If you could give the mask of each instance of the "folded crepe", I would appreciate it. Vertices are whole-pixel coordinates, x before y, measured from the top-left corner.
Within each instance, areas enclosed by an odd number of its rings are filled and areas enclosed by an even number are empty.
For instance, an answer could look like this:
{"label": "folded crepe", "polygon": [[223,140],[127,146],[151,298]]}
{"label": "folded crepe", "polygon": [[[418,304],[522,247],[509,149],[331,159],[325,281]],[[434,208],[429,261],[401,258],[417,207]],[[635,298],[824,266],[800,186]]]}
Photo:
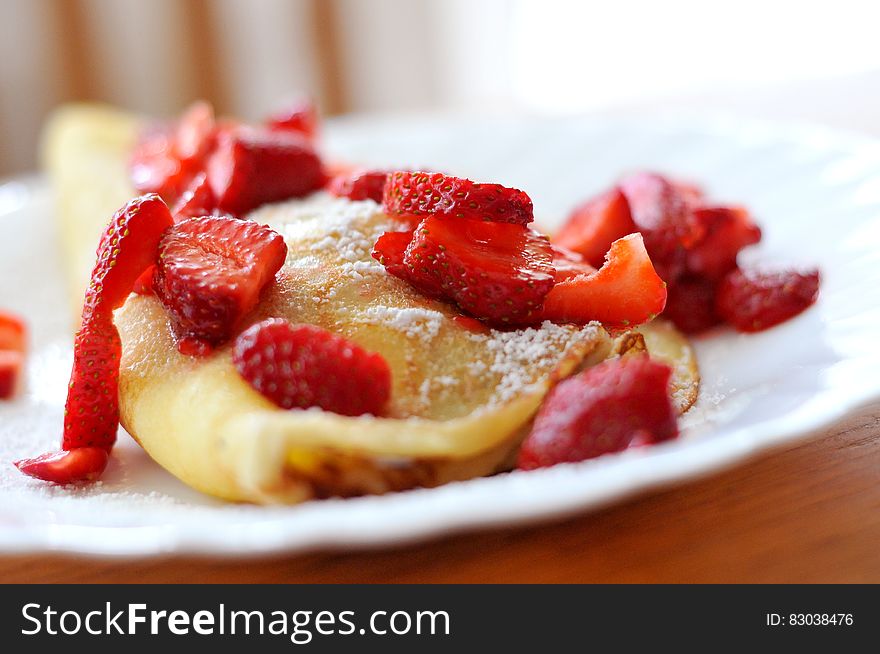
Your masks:
{"label": "folded crepe", "polygon": [[[264,206],[248,217],[283,234],[290,252],[276,282],[267,289],[247,324],[273,316],[324,327],[386,357],[393,376],[392,397],[385,416],[346,417],[316,409],[284,411],[268,401],[241,378],[232,364],[230,346],[221,347],[207,357],[196,358],[179,354],[163,307],[155,297],[132,295],[114,317],[123,343],[119,391],[121,424],[160,465],[194,488],[227,500],[290,504],[312,498],[380,493],[482,476],[508,469],[545,394],[557,380],[584,366],[642,349],[673,366],[673,400],[682,412],[696,399],[699,378],[694,357],[687,340],[671,326],[659,322],[613,339],[598,323],[582,326],[552,324],[507,331],[476,329],[450,305],[429,299],[387,273],[369,254],[379,235],[396,227],[376,203],[335,198],[319,193],[308,198]],[[107,107],[71,106],[56,112],[46,131],[43,157],[57,198],[57,214],[73,308],[78,313],[102,229],[113,212],[134,195],[125,166],[142,120]]]}

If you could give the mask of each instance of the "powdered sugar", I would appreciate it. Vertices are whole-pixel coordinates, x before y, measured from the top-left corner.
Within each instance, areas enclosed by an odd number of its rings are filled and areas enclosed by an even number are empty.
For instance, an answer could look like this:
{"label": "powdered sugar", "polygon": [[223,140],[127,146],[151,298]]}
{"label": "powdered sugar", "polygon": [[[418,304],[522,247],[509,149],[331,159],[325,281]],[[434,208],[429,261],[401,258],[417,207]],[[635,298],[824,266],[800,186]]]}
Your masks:
{"label": "powdered sugar", "polygon": [[582,341],[594,338],[602,327],[595,324],[588,325],[579,330],[568,328],[546,321],[536,328],[528,328],[511,331],[492,330],[489,334],[471,334],[469,338],[483,343],[493,358],[488,370],[501,376],[495,392],[493,404],[505,403],[530,390],[546,378],[542,375],[536,379],[535,371],[550,372],[561,358],[560,353]]}
{"label": "powdered sugar", "polygon": [[440,312],[422,308],[399,308],[380,305],[368,307],[365,311],[359,313],[355,320],[369,324],[382,324],[401,331],[404,335],[410,338],[419,338],[428,343],[437,336],[443,323],[447,318]]}

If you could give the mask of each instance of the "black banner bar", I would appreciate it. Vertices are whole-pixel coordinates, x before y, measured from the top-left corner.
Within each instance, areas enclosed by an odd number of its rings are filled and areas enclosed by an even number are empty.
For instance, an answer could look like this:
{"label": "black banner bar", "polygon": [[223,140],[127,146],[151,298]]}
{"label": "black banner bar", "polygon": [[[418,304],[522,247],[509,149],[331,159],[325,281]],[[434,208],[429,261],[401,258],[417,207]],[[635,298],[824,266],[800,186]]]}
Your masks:
{"label": "black banner bar", "polygon": [[302,649],[318,652],[346,650],[357,647],[381,647],[383,651],[440,652],[464,645],[471,651],[482,644],[519,651],[576,648],[586,650],[602,644],[624,649],[651,644],[686,651],[723,651],[737,645],[798,646],[839,648],[877,640],[880,593],[876,586],[427,586],[235,586],[231,585],[159,586],[22,585],[0,587],[0,641],[4,652],[19,652],[33,646],[86,646],[90,652],[119,652],[120,645],[143,643],[155,646],[246,645],[259,652],[281,652]]}

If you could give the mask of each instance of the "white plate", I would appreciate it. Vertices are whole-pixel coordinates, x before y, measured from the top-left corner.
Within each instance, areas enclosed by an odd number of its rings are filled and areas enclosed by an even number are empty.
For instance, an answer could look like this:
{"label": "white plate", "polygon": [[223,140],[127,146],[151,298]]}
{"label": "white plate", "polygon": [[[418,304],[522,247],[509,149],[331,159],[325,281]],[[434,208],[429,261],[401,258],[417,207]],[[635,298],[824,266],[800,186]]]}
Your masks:
{"label": "white plate", "polygon": [[317,502],[288,508],[225,505],[190,490],[154,464],[127,436],[122,438],[102,485],[75,489],[49,487],[19,475],[11,460],[45,451],[58,443],[71,356],[65,297],[59,271],[48,190],[38,178],[0,184],[0,307],[18,311],[28,318],[34,336],[26,389],[18,401],[0,404],[0,552],[57,551],[120,556],[172,554],[241,555],[297,551],[316,547],[390,544],[472,528],[519,523],[594,508],[633,493],[706,473],[778,444],[804,437],[880,395],[880,142],[820,129],[714,120],[655,119],[538,121],[534,120],[360,119],[337,121],[327,129],[328,148],[338,156],[378,164],[430,166],[526,189],[534,199],[540,221],[549,228],[576,202],[607,185],[622,172],[646,167],[703,182],[715,199],[748,205],[764,228],[765,240],[747,256],[756,262],[819,264],[824,276],[819,304],[790,323],[757,335],[718,334],[695,341],[705,382],[699,403],[686,418],[683,438],[654,448],[530,473],[515,473],[382,497]]}

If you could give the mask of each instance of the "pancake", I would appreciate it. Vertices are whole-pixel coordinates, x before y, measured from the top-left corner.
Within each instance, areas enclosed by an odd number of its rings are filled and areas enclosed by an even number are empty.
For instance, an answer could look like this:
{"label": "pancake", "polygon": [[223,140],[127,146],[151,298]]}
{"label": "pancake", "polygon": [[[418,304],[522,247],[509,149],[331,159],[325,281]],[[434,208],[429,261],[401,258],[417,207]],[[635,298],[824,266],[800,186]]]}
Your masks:
{"label": "pancake", "polygon": [[[319,193],[305,199],[264,206],[248,216],[284,235],[289,253],[275,284],[269,286],[244,326],[271,316],[318,325],[383,355],[393,372],[392,398],[384,416],[346,417],[316,409],[286,411],[276,407],[254,390],[235,372],[229,344],[200,359],[178,353],[164,309],[155,297],[133,295],[115,315],[123,345],[119,392],[121,423],[157,462],[192,487],[227,500],[290,504],[313,498],[387,492],[486,475],[508,468],[546,392],[559,379],[584,366],[645,346],[675,366],[676,405],[683,411],[695,398],[698,376],[688,342],[671,327],[645,327],[640,338],[624,335],[615,340],[598,323],[582,326],[552,324],[507,331],[476,328],[449,305],[425,297],[390,275],[369,254],[379,234],[398,227],[373,201],[353,202]],[[95,243],[109,216],[135,193],[128,185],[125,162],[140,121],[108,108],[73,107],[56,114],[47,131],[45,158],[59,201],[58,215],[74,308],[78,306],[92,266]]]}

